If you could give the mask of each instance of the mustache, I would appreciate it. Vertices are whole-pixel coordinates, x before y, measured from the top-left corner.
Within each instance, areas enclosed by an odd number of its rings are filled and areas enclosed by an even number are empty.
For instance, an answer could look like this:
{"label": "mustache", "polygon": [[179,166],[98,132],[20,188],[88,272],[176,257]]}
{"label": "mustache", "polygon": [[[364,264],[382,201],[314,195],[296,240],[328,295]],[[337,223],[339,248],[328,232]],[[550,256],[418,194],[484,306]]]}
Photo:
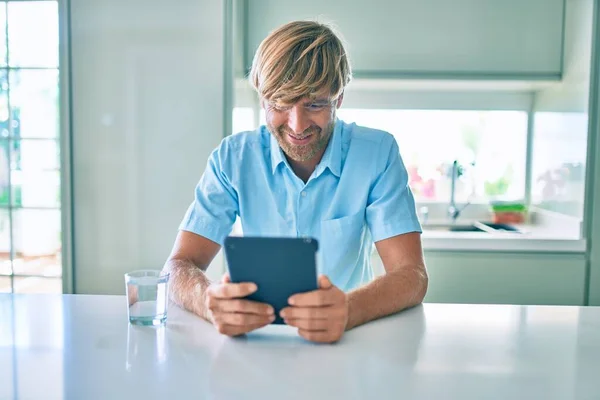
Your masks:
{"label": "mustache", "polygon": [[320,133],[321,129],[320,128],[316,126],[312,126],[303,131],[301,135],[297,135],[294,131],[290,129],[286,126],[281,126],[281,127],[277,129],[280,134],[288,134],[297,138],[302,139],[311,135],[315,133]]}

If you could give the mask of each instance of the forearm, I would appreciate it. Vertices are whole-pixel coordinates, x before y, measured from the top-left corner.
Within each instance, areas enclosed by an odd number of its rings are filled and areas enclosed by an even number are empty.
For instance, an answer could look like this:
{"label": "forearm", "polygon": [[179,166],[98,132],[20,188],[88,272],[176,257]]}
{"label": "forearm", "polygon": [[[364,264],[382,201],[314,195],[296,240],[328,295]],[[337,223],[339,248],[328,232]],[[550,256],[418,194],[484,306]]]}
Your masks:
{"label": "forearm", "polygon": [[209,321],[209,319],[205,303],[206,290],[211,283],[202,270],[192,262],[188,261],[170,259],[165,265],[164,269],[170,271],[169,286],[169,296],[171,300],[180,307],[191,312]]}
{"label": "forearm", "polygon": [[387,273],[364,286],[348,293],[348,304],[349,308],[347,330],[379,318],[392,314],[421,303],[427,290],[428,280],[425,268],[416,268],[403,268]]}

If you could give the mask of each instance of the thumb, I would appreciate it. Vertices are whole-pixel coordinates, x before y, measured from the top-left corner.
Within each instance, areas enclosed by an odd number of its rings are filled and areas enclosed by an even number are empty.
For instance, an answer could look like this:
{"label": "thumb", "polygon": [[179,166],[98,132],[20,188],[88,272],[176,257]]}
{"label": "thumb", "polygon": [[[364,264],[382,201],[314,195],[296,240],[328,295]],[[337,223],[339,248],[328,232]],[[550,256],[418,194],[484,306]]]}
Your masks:
{"label": "thumb", "polygon": [[222,278],[221,281],[221,283],[230,283],[231,281],[229,273],[225,273]]}
{"label": "thumb", "polygon": [[333,285],[329,279],[326,275],[320,275],[318,280],[319,288],[322,289],[328,289],[332,287]]}

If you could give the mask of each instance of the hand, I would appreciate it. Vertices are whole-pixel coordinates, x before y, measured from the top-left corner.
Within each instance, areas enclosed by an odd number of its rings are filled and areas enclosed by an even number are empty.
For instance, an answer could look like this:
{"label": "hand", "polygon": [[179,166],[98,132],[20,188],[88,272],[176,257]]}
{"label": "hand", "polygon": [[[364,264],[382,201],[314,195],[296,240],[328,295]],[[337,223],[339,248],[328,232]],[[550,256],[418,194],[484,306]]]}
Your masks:
{"label": "hand", "polygon": [[214,284],[208,287],[205,304],[210,319],[220,333],[230,336],[238,336],[244,334],[272,323],[275,319],[274,310],[270,305],[248,300],[242,298],[256,291],[258,287],[253,283],[231,283],[229,275],[225,274],[222,280],[219,284]]}
{"label": "hand", "polygon": [[137,286],[132,284],[128,284],[127,286],[128,306],[130,307],[134,304],[139,301],[138,294],[138,288]]}
{"label": "hand", "polygon": [[345,331],[348,319],[348,306],[346,294],[335,286],[331,282],[326,276],[322,275],[318,279],[319,289],[309,292],[295,295],[290,297],[289,302],[292,306],[282,309],[280,313],[286,324],[298,328],[299,335],[312,342],[331,343],[338,341]]}

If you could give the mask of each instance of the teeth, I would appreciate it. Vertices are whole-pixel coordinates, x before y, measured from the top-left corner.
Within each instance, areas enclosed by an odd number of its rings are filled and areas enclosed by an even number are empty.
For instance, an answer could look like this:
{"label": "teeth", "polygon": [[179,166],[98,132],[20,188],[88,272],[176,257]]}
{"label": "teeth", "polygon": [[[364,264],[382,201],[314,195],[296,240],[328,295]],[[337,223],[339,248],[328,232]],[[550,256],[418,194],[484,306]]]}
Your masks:
{"label": "teeth", "polygon": [[310,135],[300,138],[300,137],[293,136],[295,135],[289,135],[298,140],[302,140],[308,138],[310,136],[312,135]]}

